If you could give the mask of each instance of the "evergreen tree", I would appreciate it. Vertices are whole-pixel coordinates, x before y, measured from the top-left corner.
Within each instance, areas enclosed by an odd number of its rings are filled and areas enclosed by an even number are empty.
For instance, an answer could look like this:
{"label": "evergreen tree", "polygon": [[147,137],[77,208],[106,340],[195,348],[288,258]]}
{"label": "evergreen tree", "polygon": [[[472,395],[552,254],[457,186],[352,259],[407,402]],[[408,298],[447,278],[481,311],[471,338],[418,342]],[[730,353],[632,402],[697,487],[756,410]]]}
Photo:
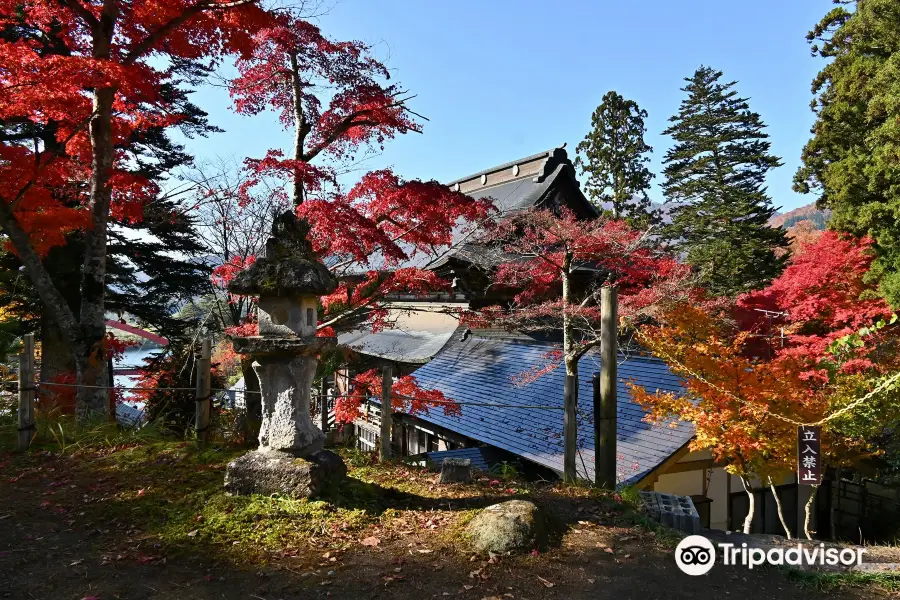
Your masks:
{"label": "evergreen tree", "polygon": [[698,69],[682,90],[688,95],[681,103],[679,113],[670,118],[671,126],[663,133],[673,137],[675,144],[666,154],[663,189],[671,209],[672,223],[666,228],[665,237],[699,273],[703,285],[712,293],[732,296],[764,286],[782,272],[789,255],[778,251],[789,247],[785,231],[767,225],[775,210],[765,188],[765,174],[781,164],[780,159],[769,153],[770,143],[759,114],[751,111],[746,99],[738,97],[734,82],[722,83],[722,72],[704,66]]}
{"label": "evergreen tree", "polygon": [[[143,325],[174,341],[189,335],[184,322],[174,317],[174,312],[191,297],[210,290],[209,269],[198,260],[206,251],[198,238],[192,217],[186,214],[178,199],[162,193],[145,205],[140,218],[134,220],[134,215],[112,215],[110,219],[117,226],[109,230],[105,301],[107,312],[134,317]],[[41,302],[36,289],[24,274],[19,256],[11,252],[0,253],[0,309],[19,318],[14,333],[37,332],[43,349],[41,381],[51,381],[62,373],[75,373],[75,358],[61,331]],[[174,142],[165,127],[155,126],[134,133],[127,146],[119,149],[127,158],[128,171],[161,185],[173,171],[191,163],[192,159],[181,144]],[[181,60],[172,67],[172,81],[160,88],[160,96],[183,117],[178,127],[185,137],[203,136],[219,130],[208,124],[206,113],[191,102],[184,88],[198,84],[210,70],[200,61]],[[66,235],[67,244],[51,249],[41,262],[73,314],[78,314],[81,306],[81,274],[85,251],[82,231]],[[0,142],[32,144],[38,142],[46,149],[57,149],[58,123],[52,120],[42,123],[0,119]],[[49,54],[64,48],[57,30],[42,35],[22,22],[9,24],[0,33],[0,39],[11,42],[27,39],[40,41]],[[59,195],[70,207],[84,204],[88,185],[77,182]]]}
{"label": "evergreen tree", "polygon": [[653,175],[647,167],[652,148],[644,142],[646,111],[641,109],[634,100],[627,100],[615,91],[608,91],[592,116],[592,129],[577,146],[578,156],[575,162],[588,177],[587,184],[588,196],[599,210],[604,211],[604,204],[611,205],[613,214],[616,218],[624,218],[631,225],[642,229],[661,222],[660,210],[654,210],[647,194]]}
{"label": "evergreen tree", "polygon": [[803,193],[819,193],[818,206],[834,210],[828,226],[833,229],[873,238],[875,257],[869,276],[893,307],[900,307],[900,229],[897,224],[900,213],[900,56],[900,4],[895,0],[858,0],[832,9],[807,36],[812,45],[812,54],[828,61],[813,82],[812,89],[816,97],[811,105],[817,117],[812,129],[812,137],[803,150],[803,165],[796,174],[794,189]]}

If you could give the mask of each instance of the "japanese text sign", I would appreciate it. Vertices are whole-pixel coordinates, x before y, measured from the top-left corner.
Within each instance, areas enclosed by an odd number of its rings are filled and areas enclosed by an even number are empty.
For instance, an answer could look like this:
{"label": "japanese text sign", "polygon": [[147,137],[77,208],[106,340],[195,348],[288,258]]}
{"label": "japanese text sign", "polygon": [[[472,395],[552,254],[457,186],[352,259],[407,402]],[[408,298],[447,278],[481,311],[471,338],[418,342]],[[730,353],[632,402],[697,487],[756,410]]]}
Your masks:
{"label": "japanese text sign", "polygon": [[806,485],[817,485],[821,483],[822,479],[821,436],[822,432],[821,427],[813,426],[799,426],[798,431],[798,461],[797,470],[799,483]]}

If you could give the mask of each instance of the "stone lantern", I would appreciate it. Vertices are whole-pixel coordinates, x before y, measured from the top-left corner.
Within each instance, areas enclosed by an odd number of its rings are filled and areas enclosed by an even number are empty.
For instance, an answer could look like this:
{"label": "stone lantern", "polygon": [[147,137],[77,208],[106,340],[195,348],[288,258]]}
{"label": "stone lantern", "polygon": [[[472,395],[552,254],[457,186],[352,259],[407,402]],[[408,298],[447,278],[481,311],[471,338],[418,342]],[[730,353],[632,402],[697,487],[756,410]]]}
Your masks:
{"label": "stone lantern", "polygon": [[259,335],[232,339],[236,352],[249,355],[254,359],[253,368],[259,379],[262,402],[262,420],[259,437],[260,448],[228,464],[225,483],[226,490],[233,493],[282,493],[296,497],[314,496],[328,480],[346,474],[346,468],[338,455],[324,450],[324,433],[313,424],[310,413],[311,390],[319,352],[336,344],[336,338],[316,337],[318,297],[335,291],[338,281],[315,256],[307,238],[309,226],[290,211],[275,218],[264,256],[234,278],[227,288],[233,294],[257,296]]}

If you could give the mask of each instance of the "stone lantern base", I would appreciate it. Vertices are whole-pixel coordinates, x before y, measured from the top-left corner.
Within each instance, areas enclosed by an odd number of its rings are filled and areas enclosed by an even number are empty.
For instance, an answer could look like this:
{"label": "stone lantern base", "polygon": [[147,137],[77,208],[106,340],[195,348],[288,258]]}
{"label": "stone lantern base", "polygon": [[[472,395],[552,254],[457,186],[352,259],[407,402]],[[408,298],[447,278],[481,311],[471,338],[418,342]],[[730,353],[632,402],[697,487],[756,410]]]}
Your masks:
{"label": "stone lantern base", "polygon": [[226,492],[236,495],[263,494],[264,495],[279,494],[294,498],[308,498],[320,495],[329,485],[343,479],[347,472],[346,466],[340,457],[334,453],[326,450],[320,451],[303,458],[298,458],[286,452],[270,450],[250,452],[227,464],[224,488]]}
{"label": "stone lantern base", "polygon": [[324,450],[324,434],[312,421],[310,415],[311,388],[316,368],[316,353],[335,344],[335,338],[311,338],[254,336],[233,339],[234,348],[237,352],[254,357],[253,368],[259,379],[262,404],[262,422],[259,436],[260,448],[227,464],[225,487],[227,492],[238,495],[253,494],[281,494],[296,498],[307,498],[320,494],[329,483],[345,477],[347,470],[341,458],[332,452]]}

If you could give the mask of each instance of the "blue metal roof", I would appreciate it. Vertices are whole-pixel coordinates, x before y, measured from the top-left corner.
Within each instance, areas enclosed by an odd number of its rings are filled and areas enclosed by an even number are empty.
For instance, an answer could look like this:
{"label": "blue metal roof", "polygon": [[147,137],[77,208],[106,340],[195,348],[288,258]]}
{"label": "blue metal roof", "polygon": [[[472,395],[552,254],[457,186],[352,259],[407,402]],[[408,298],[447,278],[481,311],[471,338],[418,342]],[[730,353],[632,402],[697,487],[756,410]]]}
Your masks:
{"label": "blue metal roof", "polygon": [[491,466],[488,461],[493,459],[486,455],[484,448],[464,448],[464,449],[430,452],[426,454],[427,458],[431,462],[440,470],[444,459],[449,458],[470,459],[472,469],[484,472],[488,472]]}
{"label": "blue metal roof", "polygon": [[[546,364],[545,354],[556,347],[546,343],[524,343],[473,337],[461,342],[456,336],[432,361],[414,372],[420,386],[440,390],[449,398],[461,402],[530,406],[563,407],[564,369],[558,368],[525,385],[517,386],[514,380],[523,373]],[[644,422],[645,412],[631,397],[625,383],[632,381],[649,389],[685,393],[681,381],[659,360],[637,356],[620,356],[617,419],[617,468],[619,484],[631,484],[642,478],[689,441],[694,432],[693,426],[683,422],[655,425]],[[433,423],[472,439],[500,448],[561,473],[563,469],[563,410],[505,408],[462,405],[462,416],[446,416],[440,409],[418,414],[416,418]],[[579,455],[576,459],[578,476],[594,481],[594,444],[592,374],[600,369],[600,354],[595,351],[584,356],[579,363],[578,436]]]}

